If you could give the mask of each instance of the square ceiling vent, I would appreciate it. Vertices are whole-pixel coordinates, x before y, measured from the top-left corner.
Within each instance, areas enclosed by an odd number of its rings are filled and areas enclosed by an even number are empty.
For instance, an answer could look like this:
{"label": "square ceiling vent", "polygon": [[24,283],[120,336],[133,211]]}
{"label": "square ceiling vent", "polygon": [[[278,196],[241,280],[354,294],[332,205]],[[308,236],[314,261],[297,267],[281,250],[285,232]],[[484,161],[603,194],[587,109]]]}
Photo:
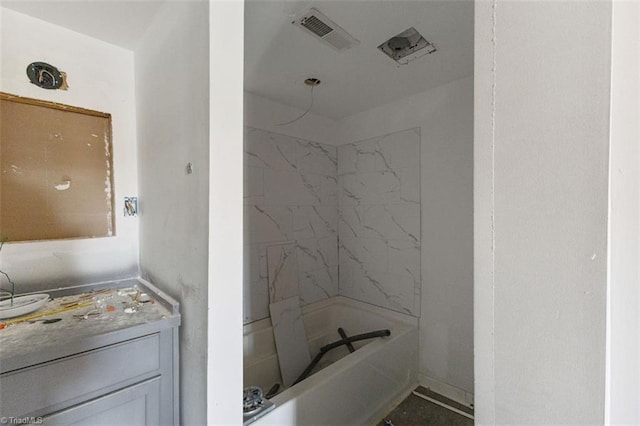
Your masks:
{"label": "square ceiling vent", "polygon": [[424,38],[415,28],[411,27],[381,44],[377,48],[399,64],[406,64],[420,57],[433,53],[437,50],[435,46]]}
{"label": "square ceiling vent", "polygon": [[297,26],[304,29],[317,38],[318,38],[340,52],[360,43],[356,39],[339,26],[325,15],[314,8],[311,8],[304,13],[296,18],[292,23]]}

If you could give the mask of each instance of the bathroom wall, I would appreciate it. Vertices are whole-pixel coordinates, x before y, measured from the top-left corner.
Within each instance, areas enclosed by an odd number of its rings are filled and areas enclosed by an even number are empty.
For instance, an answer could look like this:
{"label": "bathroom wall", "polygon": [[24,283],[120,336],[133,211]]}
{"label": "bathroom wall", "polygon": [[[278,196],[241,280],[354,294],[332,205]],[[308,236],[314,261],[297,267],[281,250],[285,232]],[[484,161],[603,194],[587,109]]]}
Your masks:
{"label": "bathroom wall", "polygon": [[244,139],[244,201],[245,205],[244,216],[244,265],[244,322],[250,322],[269,316],[267,250],[269,246],[285,243],[294,243],[301,304],[306,304],[336,295],[338,291],[337,218],[337,156],[335,147],[328,145],[253,128],[247,126]]}
{"label": "bathroom wall", "polygon": [[611,86],[611,2],[513,2],[500,0],[492,3],[476,2],[475,49],[475,211],[476,312],[475,329],[477,390],[476,421],[480,424],[603,424],[605,420],[605,347],[606,341],[608,178],[625,170],[608,170]]}
{"label": "bathroom wall", "polygon": [[[345,238],[347,242],[340,250],[340,294],[356,298],[420,317],[420,382],[462,402],[469,403],[473,400],[473,146],[473,79],[468,77],[434,89],[336,121],[310,114],[299,122],[296,126],[269,127],[303,111],[250,94],[245,94],[245,122],[256,127],[274,129],[295,138],[313,133],[322,142],[338,145],[338,175],[347,176],[347,188],[366,197],[379,198],[366,207],[360,206],[343,191],[339,201],[341,218],[338,225],[341,244]],[[393,221],[387,202],[382,194],[376,194],[378,184],[363,180],[358,168],[381,172],[386,167],[380,156],[366,154],[378,143],[385,140],[388,148],[402,142],[407,143],[414,138],[419,145],[404,152],[415,150],[409,170],[420,160],[417,201],[423,204],[416,223],[414,202],[400,208],[402,226],[412,230],[405,234]],[[421,277],[421,292],[414,280],[378,280],[371,281],[363,274],[359,262],[388,266],[390,262],[408,262],[415,276]],[[402,247],[420,255],[418,259],[397,255],[398,250],[386,250],[392,238],[401,239]],[[353,279],[353,270],[359,271],[357,287]],[[371,247],[361,244],[354,248],[353,243],[371,242]],[[348,240],[355,229],[359,237]],[[349,257],[346,249],[351,250],[357,260]],[[381,290],[397,297],[383,297]],[[420,273],[415,274],[416,264]],[[395,263],[391,270],[397,270]]]}
{"label": "bathroom wall", "polygon": [[267,131],[330,145],[339,145],[340,141],[337,136],[338,122],[333,119],[318,115],[311,112],[307,113],[304,118],[284,126],[278,124],[288,122],[301,115],[304,110],[286,105],[249,92],[244,92],[244,115],[245,125]]}
{"label": "bathroom wall", "polygon": [[140,266],[144,276],[181,302],[182,325],[180,331],[180,396],[181,424],[205,424],[207,420],[207,311],[209,247],[209,19],[207,2],[169,2],[160,10],[135,51],[135,81],[137,104],[140,201],[141,215],[140,240]]}
{"label": "bathroom wall", "polygon": [[421,247],[422,294],[416,298],[420,301],[420,354],[419,375],[421,383],[462,402],[472,402],[474,381],[473,360],[473,79],[468,77],[413,96],[348,117],[339,123],[337,134],[342,141],[357,141],[417,127],[420,132],[420,151]]}
{"label": "bathroom wall", "polygon": [[340,294],[359,300],[414,316],[420,316],[421,272],[420,185],[420,128],[415,128],[362,141],[342,145],[338,147],[338,175]]}
{"label": "bathroom wall", "polygon": [[640,26],[640,2],[613,2],[612,34],[611,117],[609,180],[609,268],[607,304],[608,340],[607,374],[609,378],[605,395],[605,424],[640,424],[640,333],[640,238],[640,112]]}
{"label": "bathroom wall", "polygon": [[[106,112],[112,114],[113,167],[116,233],[114,237],[5,244],[0,255],[0,267],[11,275],[18,292],[40,291],[55,287],[138,275],[138,218],[123,218],[123,196],[137,196],[137,169],[136,126],[133,53],[129,51],[46,22],[0,7],[0,37],[2,41],[0,48],[0,91],[22,96],[41,99]],[[35,61],[49,62],[68,74],[69,91],[40,89],[28,81],[25,71],[28,64]]]}
{"label": "bathroom wall", "polygon": [[[420,141],[419,128],[338,147],[277,133],[280,128],[273,123],[300,114],[295,109],[251,94],[245,94],[245,120],[277,131],[267,131],[247,126],[245,133],[244,187],[245,205],[245,226],[244,321],[249,322],[269,316],[268,303],[267,246],[295,242],[301,300],[305,304],[340,294],[418,316],[420,311],[420,190],[419,181]],[[282,130],[294,135],[310,133],[329,139],[336,123],[323,117],[313,117],[292,128],[283,125]],[[342,217],[340,225],[340,250],[338,246],[338,214]],[[338,255],[340,251],[340,279],[338,275]],[[328,123],[329,129],[322,131]]]}

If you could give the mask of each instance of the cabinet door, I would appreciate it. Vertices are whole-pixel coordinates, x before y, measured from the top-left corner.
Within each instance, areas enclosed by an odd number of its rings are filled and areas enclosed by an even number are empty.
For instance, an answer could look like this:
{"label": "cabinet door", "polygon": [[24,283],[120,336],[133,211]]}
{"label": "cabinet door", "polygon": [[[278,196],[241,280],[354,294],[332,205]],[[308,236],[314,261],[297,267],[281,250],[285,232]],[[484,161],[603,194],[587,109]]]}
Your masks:
{"label": "cabinet door", "polygon": [[42,424],[49,425],[81,425],[91,426],[124,425],[157,425],[161,422],[159,417],[160,407],[160,376],[108,394],[44,417]]}

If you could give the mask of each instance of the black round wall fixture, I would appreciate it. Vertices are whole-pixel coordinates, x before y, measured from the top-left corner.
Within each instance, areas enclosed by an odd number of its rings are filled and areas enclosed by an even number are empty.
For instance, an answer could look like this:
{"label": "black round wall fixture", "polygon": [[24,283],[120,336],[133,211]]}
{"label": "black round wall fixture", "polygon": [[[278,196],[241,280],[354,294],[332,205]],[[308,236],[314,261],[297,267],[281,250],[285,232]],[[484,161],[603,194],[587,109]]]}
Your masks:
{"label": "black round wall fixture", "polygon": [[58,89],[64,84],[64,78],[62,73],[55,67],[49,64],[42,62],[34,62],[29,64],[26,70],[27,75],[31,83],[45,89]]}

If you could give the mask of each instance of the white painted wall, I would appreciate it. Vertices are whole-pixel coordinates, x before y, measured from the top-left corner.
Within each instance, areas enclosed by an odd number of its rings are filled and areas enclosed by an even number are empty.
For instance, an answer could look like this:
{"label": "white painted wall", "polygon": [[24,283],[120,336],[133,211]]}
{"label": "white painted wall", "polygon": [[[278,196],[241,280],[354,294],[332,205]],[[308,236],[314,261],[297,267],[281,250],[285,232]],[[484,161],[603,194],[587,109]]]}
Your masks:
{"label": "white painted wall", "polygon": [[244,92],[244,124],[247,126],[293,137],[331,145],[339,145],[340,143],[337,138],[337,121],[311,112],[296,122],[286,125],[278,125],[292,120],[304,113],[304,110],[282,104],[249,92]]}
{"label": "white painted wall", "polygon": [[[210,41],[209,69],[210,75],[209,100],[210,104],[209,211],[209,283],[208,306],[207,414],[207,424],[236,425],[242,423],[242,407],[240,397],[243,385],[242,376],[242,260],[242,246],[243,236],[242,205],[243,165],[242,136],[243,111],[242,100],[244,47],[243,43],[244,5],[242,1],[214,1],[209,3]],[[219,46],[224,44],[230,48],[223,56],[219,54]],[[230,38],[229,34],[238,35]]]}
{"label": "white painted wall", "polygon": [[[137,103],[140,202],[140,264],[142,275],[176,298],[181,304],[182,325],[180,331],[180,396],[181,424],[190,425],[207,423],[207,313],[209,242],[209,20],[207,2],[169,2],[160,10],[135,50],[135,83]],[[193,164],[193,173],[188,175],[186,167],[189,162]]]}
{"label": "white painted wall", "polygon": [[473,389],[473,203],[473,79],[468,77],[410,97],[346,118],[339,123],[338,136],[343,143],[361,140],[419,126],[421,135],[422,262],[422,300],[420,324],[420,378],[422,383],[463,402],[471,400]]}
{"label": "white painted wall", "polygon": [[[0,91],[22,96],[46,100],[111,113],[113,132],[113,153],[116,236],[104,238],[15,243],[5,245],[0,256],[0,267],[11,275],[18,292],[38,291],[61,286],[134,276],[138,276],[138,218],[123,218],[123,196],[137,196],[136,127],[133,58],[132,52],[43,21],[0,7],[0,58]],[[29,82],[25,71],[28,64],[35,61],[49,62],[68,74],[69,91],[41,89]]]}
{"label": "white painted wall", "polygon": [[607,254],[607,207],[611,25],[611,4],[607,2],[509,2],[476,2],[475,137],[475,285],[476,421],[480,424],[565,424],[594,424],[604,422],[606,270]]}
{"label": "white painted wall", "polygon": [[492,425],[496,423],[495,410],[495,355],[494,323],[495,319],[494,298],[495,283],[494,270],[494,196],[493,179],[494,145],[493,74],[495,55],[493,47],[495,16],[495,6],[488,2],[475,2],[474,48],[474,174],[473,178],[474,216],[474,330],[474,414],[478,424]]}
{"label": "white painted wall", "polygon": [[609,181],[610,187],[609,214],[608,335],[606,414],[606,424],[640,424],[640,265],[640,209],[639,205],[640,187],[640,68],[640,2],[613,1],[611,100],[611,119]]}

